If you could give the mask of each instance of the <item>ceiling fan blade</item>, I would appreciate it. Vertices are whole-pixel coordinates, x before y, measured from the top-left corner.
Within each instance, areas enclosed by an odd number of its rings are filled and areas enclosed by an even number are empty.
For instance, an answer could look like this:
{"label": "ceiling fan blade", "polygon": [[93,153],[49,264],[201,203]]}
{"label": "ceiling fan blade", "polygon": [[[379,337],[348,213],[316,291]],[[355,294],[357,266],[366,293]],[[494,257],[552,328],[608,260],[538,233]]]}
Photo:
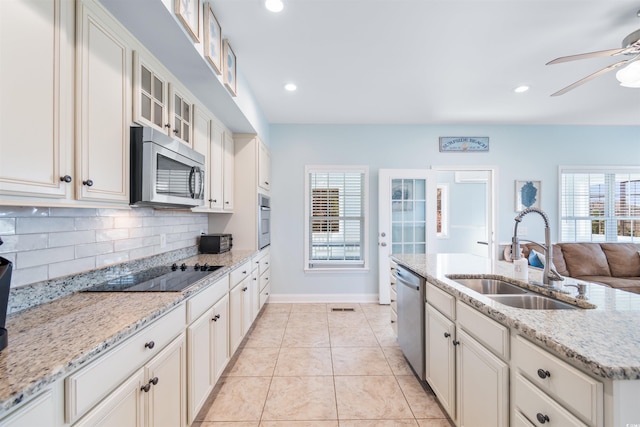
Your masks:
{"label": "ceiling fan blade", "polygon": [[573,55],[561,57],[555,59],[547,63],[546,65],[549,65],[566,62],[583,59],[599,57],[611,56],[623,54],[627,51],[633,50],[633,48],[621,48],[605,50]]}
{"label": "ceiling fan blade", "polygon": [[621,61],[610,65],[582,79],[577,81],[570,85],[552,94],[551,96],[558,96],[563,94],[579,86],[604,74],[628,63],[638,59],[637,55],[636,57],[626,60]]}

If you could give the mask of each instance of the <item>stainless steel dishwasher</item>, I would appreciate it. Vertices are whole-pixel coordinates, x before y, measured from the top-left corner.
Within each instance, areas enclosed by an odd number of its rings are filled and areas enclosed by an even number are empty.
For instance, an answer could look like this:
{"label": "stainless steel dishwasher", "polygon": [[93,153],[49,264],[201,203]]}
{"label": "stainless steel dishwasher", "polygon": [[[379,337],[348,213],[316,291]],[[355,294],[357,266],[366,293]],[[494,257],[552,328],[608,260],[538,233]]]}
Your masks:
{"label": "stainless steel dishwasher", "polygon": [[406,358],[409,362],[415,372],[421,380],[425,379],[425,279],[402,266],[398,265],[396,269],[397,294],[398,296],[397,307],[398,325],[398,342]]}

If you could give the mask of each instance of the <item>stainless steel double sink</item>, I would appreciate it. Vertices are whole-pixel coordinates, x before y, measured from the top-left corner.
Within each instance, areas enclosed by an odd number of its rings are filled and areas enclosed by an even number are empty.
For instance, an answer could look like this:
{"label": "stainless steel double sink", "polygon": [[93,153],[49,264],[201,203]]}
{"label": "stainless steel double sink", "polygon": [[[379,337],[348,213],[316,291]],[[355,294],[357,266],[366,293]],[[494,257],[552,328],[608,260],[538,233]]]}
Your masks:
{"label": "stainless steel double sink", "polygon": [[516,308],[542,310],[559,309],[578,309],[579,307],[542,295],[500,279],[490,278],[458,278],[450,275],[450,279],[475,291],[486,296],[491,299],[502,304]]}

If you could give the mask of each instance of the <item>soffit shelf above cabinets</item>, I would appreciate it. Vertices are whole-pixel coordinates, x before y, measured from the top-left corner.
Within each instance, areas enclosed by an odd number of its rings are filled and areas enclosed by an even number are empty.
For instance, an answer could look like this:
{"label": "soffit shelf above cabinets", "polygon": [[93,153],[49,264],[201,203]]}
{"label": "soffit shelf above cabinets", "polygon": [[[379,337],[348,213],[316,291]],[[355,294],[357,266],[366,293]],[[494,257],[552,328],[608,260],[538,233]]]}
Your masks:
{"label": "soffit shelf above cabinets", "polygon": [[137,0],[133,1],[111,0],[100,0],[107,10],[168,69],[223,123],[234,133],[252,133],[256,132],[237,104],[197,50],[192,41],[182,29],[171,12],[161,0]]}

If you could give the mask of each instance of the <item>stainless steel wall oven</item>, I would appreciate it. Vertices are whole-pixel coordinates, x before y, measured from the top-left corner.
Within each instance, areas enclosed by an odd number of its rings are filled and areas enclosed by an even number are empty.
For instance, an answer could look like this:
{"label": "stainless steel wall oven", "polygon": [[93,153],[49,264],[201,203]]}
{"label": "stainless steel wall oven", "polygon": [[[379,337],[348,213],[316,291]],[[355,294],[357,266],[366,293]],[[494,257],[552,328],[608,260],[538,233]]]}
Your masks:
{"label": "stainless steel wall oven", "polygon": [[262,249],[265,247],[270,245],[270,198],[264,194],[258,193],[258,248]]}

